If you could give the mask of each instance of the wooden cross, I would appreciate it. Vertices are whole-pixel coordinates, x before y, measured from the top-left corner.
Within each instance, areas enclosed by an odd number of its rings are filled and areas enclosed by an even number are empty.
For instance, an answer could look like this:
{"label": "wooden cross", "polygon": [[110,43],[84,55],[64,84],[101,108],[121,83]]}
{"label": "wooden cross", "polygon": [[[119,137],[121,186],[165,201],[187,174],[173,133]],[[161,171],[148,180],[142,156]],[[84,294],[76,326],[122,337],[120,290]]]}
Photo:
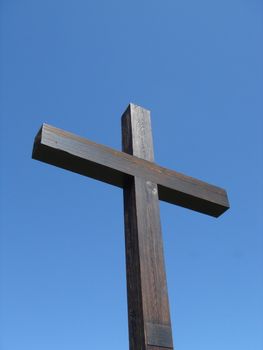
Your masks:
{"label": "wooden cross", "polygon": [[32,158],[114,185],[123,188],[124,196],[125,230],[126,262],[128,307],[129,335],[130,350],[158,350],[173,349],[173,344],[164,260],[159,208],[159,199],[174,204],[216,217],[219,216],[229,208],[229,204],[225,190],[168,169],[161,167],[154,162],[153,144],[151,131],[150,112],[142,107],[130,104],[122,117],[122,152],[100,145],[88,140],[48,125],[43,124],[35,139]]}

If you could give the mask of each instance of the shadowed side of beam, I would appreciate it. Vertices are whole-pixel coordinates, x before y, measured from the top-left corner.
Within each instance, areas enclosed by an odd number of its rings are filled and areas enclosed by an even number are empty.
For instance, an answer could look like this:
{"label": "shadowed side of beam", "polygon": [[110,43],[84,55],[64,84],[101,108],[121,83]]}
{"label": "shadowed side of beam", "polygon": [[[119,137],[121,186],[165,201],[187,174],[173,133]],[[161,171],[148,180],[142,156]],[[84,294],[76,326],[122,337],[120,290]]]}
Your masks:
{"label": "shadowed side of beam", "polygon": [[64,169],[104,182],[122,188],[124,183],[124,178],[129,176],[121,172],[110,167],[104,165],[82,157],[76,150],[71,153],[60,148],[59,142],[56,147],[50,146],[49,143],[45,137],[45,125],[43,125],[36,137],[35,140],[32,154],[32,158],[58,167]]}
{"label": "shadowed side of beam", "polygon": [[193,178],[159,166],[156,164],[128,154],[98,144],[57,128],[44,124],[35,138],[32,157],[38,160],[102,181],[122,188],[125,183],[125,179],[135,176],[149,180],[158,185],[159,199],[177,205],[216,217],[224,213],[229,207],[227,196],[225,190]]}

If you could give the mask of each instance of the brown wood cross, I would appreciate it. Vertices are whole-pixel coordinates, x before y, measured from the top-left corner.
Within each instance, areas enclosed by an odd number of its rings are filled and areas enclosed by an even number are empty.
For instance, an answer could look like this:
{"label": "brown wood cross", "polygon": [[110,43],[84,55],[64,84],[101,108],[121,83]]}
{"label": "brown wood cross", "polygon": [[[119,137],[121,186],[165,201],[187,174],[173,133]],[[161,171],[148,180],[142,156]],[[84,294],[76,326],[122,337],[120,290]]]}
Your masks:
{"label": "brown wood cross", "polygon": [[123,188],[124,194],[125,234],[129,331],[130,350],[156,350],[173,349],[173,344],[163,250],[158,199],[216,217],[219,216],[229,208],[229,204],[225,190],[168,169],[161,167],[154,163],[153,145],[151,129],[150,112],[136,105],[130,104],[122,117],[122,152],[100,145],[75,135],[45,124],[41,128],[35,139],[32,158]]}

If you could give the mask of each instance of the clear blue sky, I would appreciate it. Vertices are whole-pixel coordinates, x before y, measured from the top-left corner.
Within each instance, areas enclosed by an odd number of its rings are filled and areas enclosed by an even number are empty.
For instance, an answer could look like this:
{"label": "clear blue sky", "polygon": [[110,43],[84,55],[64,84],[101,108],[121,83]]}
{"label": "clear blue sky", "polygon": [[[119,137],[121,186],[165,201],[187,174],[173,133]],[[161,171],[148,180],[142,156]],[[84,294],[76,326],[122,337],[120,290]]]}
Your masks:
{"label": "clear blue sky", "polygon": [[77,0],[1,0],[0,93],[0,146],[1,297],[0,350],[73,350],[128,349],[122,190],[33,160],[30,155],[34,137],[43,121],[117,149],[121,148],[120,116],[130,101],[151,110],[156,163],[228,189],[231,208],[222,218],[216,219],[161,202],[161,213],[174,339],[176,350],[263,350],[263,304],[263,233],[263,161],[262,123],[263,61],[263,8],[261,0],[185,0],[132,0],[95,1]]}

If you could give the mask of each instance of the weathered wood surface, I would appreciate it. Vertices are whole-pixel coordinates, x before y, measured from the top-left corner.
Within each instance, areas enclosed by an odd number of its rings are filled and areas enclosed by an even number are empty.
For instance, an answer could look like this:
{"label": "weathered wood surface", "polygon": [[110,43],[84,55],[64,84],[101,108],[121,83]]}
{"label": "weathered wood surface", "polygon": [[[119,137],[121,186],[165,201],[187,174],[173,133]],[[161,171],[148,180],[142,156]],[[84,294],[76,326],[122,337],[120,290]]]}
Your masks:
{"label": "weathered wood surface", "polygon": [[159,199],[174,204],[213,216],[218,217],[229,208],[228,198],[225,190],[177,172],[167,169],[147,160],[97,144],[93,142],[73,134],[51,126],[44,123],[35,139],[32,157],[38,160],[111,184],[122,188],[126,182],[127,178],[136,177],[155,183],[158,187]]}
{"label": "weathered wood surface", "polygon": [[120,187],[124,189],[125,233],[127,283],[130,350],[156,350],[173,349],[173,345],[163,251],[159,207],[159,199],[213,216],[218,217],[229,208],[228,198],[225,190],[193,178],[159,166],[154,163],[153,144],[150,123],[150,116],[148,111],[135,105],[129,105],[122,119],[123,152],[117,151],[48,125],[44,124],[35,138],[32,158]]}
{"label": "weathered wood surface", "polygon": [[[164,260],[160,219],[158,191],[156,184],[143,178],[135,176],[132,180],[128,179],[124,185],[125,238],[126,248],[126,265],[129,327],[130,350],[149,350],[153,345],[155,349],[161,348],[173,349],[172,335]],[[122,117],[122,129],[123,151],[152,162],[154,161],[152,137],[149,112],[141,107],[131,105]]]}

